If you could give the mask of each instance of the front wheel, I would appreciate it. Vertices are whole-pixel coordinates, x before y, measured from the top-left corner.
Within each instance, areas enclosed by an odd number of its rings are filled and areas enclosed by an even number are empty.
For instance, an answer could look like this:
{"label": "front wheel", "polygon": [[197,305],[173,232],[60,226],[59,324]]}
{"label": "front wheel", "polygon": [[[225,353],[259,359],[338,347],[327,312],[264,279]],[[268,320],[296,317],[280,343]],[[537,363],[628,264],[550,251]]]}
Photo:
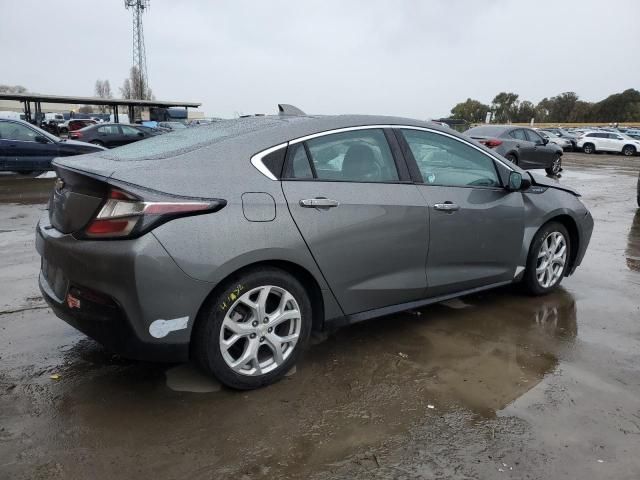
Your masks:
{"label": "front wheel", "polygon": [[92,140],[92,141],[88,143],[90,143],[97,146],[104,147],[104,143],[102,141],[98,140]]}
{"label": "front wheel", "polygon": [[594,145],[590,143],[585,143],[587,144],[584,144],[582,149],[584,153],[589,154],[591,154],[595,152],[595,147]]}
{"label": "front wheel", "polygon": [[312,316],[310,300],[304,288],[296,278],[281,270],[273,268],[263,268],[243,273],[230,281],[205,306],[197,321],[193,339],[195,357],[203,369],[231,388],[243,390],[254,389],[271,384],[281,379],[295,364],[307,344],[311,332]]}
{"label": "front wheel", "polygon": [[557,176],[562,170],[562,160],[561,155],[557,154],[554,158],[554,159],[550,167],[546,168],[545,170],[547,174],[553,176]]}
{"label": "front wheel", "polygon": [[569,266],[570,252],[571,252],[570,237],[565,227],[557,222],[550,222],[542,227],[535,235],[530,248],[524,278],[524,284],[528,292],[534,295],[542,295],[548,293],[559,286],[566,271]]}

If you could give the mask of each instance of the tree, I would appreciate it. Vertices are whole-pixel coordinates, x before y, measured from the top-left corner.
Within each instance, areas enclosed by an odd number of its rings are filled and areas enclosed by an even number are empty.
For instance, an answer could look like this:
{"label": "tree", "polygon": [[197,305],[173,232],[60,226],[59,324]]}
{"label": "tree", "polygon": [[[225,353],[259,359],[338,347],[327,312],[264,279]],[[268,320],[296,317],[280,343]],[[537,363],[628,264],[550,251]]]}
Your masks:
{"label": "tree", "polygon": [[6,85],[0,84],[0,93],[6,93],[11,94],[13,93],[18,94],[27,93],[28,89],[20,85]]}
{"label": "tree", "polygon": [[501,92],[492,100],[492,109],[495,113],[495,120],[499,123],[507,123],[513,120],[517,114],[518,110],[518,101],[519,95],[514,93]]}
{"label": "tree", "polygon": [[[95,95],[100,98],[108,99],[112,99],[112,94],[109,80],[104,80],[97,79],[95,85]],[[102,113],[106,113],[108,108],[108,107],[104,105],[99,105],[98,110]]]}
{"label": "tree", "polygon": [[89,105],[83,105],[78,108],[78,112],[80,113],[87,114],[93,113],[93,106]]}
{"label": "tree", "polygon": [[130,75],[125,80],[122,87],[120,89],[122,98],[127,99],[152,99],[153,95],[147,83],[143,85],[143,80],[137,67],[133,66],[130,70]]}
{"label": "tree", "polygon": [[594,121],[599,122],[613,122],[636,121],[640,121],[640,91],[633,89],[628,89],[620,93],[611,95],[601,101],[596,103],[593,107],[593,113]]}
{"label": "tree", "polygon": [[451,109],[451,118],[461,119],[471,124],[484,122],[487,113],[490,109],[490,107],[474,99],[468,98],[465,102],[459,103]]}
{"label": "tree", "polygon": [[565,122],[569,120],[574,109],[575,105],[579,98],[575,92],[565,92],[553,97],[549,101],[549,116],[548,120],[552,122]]}
{"label": "tree", "polygon": [[521,123],[530,122],[532,118],[536,118],[536,109],[533,103],[525,100],[519,104],[517,113],[515,117],[515,121]]}

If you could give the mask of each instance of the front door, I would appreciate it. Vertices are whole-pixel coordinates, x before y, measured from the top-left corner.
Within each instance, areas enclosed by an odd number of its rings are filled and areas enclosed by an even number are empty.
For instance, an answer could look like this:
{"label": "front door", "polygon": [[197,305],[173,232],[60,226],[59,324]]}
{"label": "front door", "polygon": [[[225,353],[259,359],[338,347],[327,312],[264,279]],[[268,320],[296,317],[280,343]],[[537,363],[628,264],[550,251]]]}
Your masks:
{"label": "front door", "polygon": [[428,212],[418,188],[410,182],[401,180],[396,162],[402,160],[393,157],[383,129],[362,129],[321,136],[289,146],[285,176],[282,185],[292,216],[309,249],[345,313],[350,314],[424,298],[426,291],[425,267],[428,241]]}
{"label": "front door", "polygon": [[53,158],[57,156],[58,148],[55,143],[45,138],[46,141],[40,142],[36,141],[36,137],[43,137],[41,133],[21,123],[8,121],[0,123],[0,136],[3,140],[4,158],[4,169],[9,171],[26,172],[37,170],[46,170],[51,168],[50,163]]}
{"label": "front door", "polygon": [[429,246],[427,264],[427,279],[429,296],[436,296],[512,280],[514,276],[521,250],[524,231],[524,210],[522,194],[504,189],[493,158],[475,147],[455,137],[433,131],[402,129],[400,133],[404,138],[408,159],[416,168],[414,172],[420,185],[419,189],[429,209]]}
{"label": "front door", "polygon": [[524,129],[525,132],[529,140],[534,145],[533,154],[537,164],[537,168],[543,168],[551,165],[556,154],[557,145],[550,143],[545,144],[543,139],[536,131],[529,129]]}

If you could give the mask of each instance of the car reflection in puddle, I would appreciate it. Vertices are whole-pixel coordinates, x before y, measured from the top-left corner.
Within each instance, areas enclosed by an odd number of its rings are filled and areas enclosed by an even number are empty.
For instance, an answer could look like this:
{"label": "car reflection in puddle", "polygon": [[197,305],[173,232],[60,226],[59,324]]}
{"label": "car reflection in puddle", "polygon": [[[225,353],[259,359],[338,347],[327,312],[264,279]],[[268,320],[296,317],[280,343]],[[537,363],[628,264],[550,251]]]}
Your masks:
{"label": "car reflection in puddle", "polygon": [[66,378],[73,377],[67,389],[62,383],[56,416],[79,446],[96,437],[113,448],[119,462],[127,462],[125,454],[143,444],[158,447],[173,445],[173,451],[189,452],[190,458],[207,459],[207,471],[244,472],[268,463],[284,473],[290,465],[304,463],[305,469],[335,461],[410,429],[412,425],[429,423],[429,416],[462,409],[488,418],[540,382],[572,348],[577,333],[576,306],[573,296],[563,289],[544,297],[522,296],[515,287],[502,289],[340,329],[312,348],[295,373],[276,385],[250,392],[236,392],[221,388],[208,388],[209,393],[189,393],[168,389],[165,376],[166,366],[124,361],[108,361],[96,343],[82,340],[66,352]]}

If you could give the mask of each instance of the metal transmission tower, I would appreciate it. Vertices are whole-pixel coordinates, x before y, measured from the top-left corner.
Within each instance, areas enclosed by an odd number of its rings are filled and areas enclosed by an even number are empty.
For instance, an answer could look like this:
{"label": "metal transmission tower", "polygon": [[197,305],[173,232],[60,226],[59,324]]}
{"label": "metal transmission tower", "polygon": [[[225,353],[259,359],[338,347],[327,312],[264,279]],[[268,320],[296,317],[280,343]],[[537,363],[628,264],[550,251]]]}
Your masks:
{"label": "metal transmission tower", "polygon": [[136,67],[139,77],[138,81],[139,85],[132,85],[132,91],[138,93],[140,98],[146,99],[148,91],[148,82],[145,45],[142,16],[145,11],[149,8],[150,0],[124,0],[125,7],[132,10],[133,26],[133,45],[132,66]]}

